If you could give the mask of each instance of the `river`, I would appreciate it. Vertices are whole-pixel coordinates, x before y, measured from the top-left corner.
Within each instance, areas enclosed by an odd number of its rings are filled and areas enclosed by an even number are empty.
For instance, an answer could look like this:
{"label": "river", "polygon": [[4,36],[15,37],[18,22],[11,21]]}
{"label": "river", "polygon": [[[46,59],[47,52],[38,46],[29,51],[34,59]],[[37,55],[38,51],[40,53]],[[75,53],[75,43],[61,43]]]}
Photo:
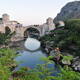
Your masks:
{"label": "river", "polygon": [[[21,50],[21,51],[19,51],[19,56],[17,56],[15,59],[19,63],[18,67],[16,68],[17,71],[19,68],[21,68],[21,67],[29,67],[29,68],[34,68],[37,64],[44,64],[45,62],[44,60],[42,60],[43,57],[47,57],[47,54],[41,50],[41,47],[40,44],[37,42],[37,40],[31,38],[31,40],[28,40],[28,42],[29,44],[27,44],[27,45],[24,43],[24,45],[26,45],[27,46],[27,48],[29,47],[29,49],[28,50],[26,49],[26,50]],[[54,64],[50,64],[49,66],[52,66],[53,68]],[[32,51],[32,49],[36,49],[36,50]],[[35,48],[34,48],[34,45],[35,45]],[[30,41],[32,41],[31,43]],[[30,46],[31,45],[31,46]],[[30,49],[30,50],[29,49]]]}

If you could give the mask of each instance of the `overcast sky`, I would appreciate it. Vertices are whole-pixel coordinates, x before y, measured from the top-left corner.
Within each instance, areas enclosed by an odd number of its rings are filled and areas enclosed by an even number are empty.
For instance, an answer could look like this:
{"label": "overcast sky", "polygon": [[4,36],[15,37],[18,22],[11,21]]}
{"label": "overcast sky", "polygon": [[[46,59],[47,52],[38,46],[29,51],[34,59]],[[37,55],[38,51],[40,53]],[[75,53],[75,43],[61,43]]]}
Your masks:
{"label": "overcast sky", "polygon": [[59,13],[62,7],[67,3],[73,1],[78,1],[76,0],[0,0],[0,18],[2,14],[5,13],[9,14],[11,18],[11,20],[16,20],[26,25],[36,24],[40,24],[45,23],[45,22],[48,17],[50,17],[54,18],[57,14],[58,13]]}

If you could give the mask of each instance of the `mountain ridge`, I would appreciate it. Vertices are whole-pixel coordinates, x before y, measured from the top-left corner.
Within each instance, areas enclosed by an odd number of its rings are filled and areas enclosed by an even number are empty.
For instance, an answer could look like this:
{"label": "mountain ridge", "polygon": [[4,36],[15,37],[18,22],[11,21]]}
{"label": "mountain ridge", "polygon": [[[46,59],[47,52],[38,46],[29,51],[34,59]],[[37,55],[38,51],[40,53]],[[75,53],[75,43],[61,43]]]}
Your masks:
{"label": "mountain ridge", "polygon": [[80,1],[72,1],[74,2],[70,2],[65,5],[61,10],[61,12],[57,14],[58,15],[54,18],[54,22],[67,20],[70,19],[80,19]]}

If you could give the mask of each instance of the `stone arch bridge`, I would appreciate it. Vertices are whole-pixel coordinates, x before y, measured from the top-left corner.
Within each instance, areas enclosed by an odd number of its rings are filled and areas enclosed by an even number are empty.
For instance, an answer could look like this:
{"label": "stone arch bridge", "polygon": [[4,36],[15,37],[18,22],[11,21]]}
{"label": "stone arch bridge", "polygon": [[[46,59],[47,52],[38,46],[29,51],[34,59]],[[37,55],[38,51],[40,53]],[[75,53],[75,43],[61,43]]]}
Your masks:
{"label": "stone arch bridge", "polygon": [[[21,24],[16,21],[10,21],[9,19],[9,15],[5,14],[4,14],[2,18],[0,20],[0,31],[1,33],[5,33],[5,28],[7,27],[12,31],[10,32],[14,32],[15,30],[16,34],[12,37],[13,42],[15,40],[20,40],[25,38],[23,37],[26,37],[30,34],[34,34],[39,36],[43,36],[49,32],[50,31],[55,29],[55,24],[53,23],[53,19],[49,17],[46,21],[47,22],[41,25],[34,25],[26,26],[22,26],[22,24]],[[65,24],[62,22],[60,22],[61,25],[60,26]]]}
{"label": "stone arch bridge", "polygon": [[54,30],[55,29],[55,25],[54,24],[52,25],[47,25],[46,23],[42,25],[32,25],[24,27],[17,27],[15,31],[16,31],[16,37],[27,37],[27,35],[32,34],[38,35],[39,36],[43,36],[49,32],[50,30]]}

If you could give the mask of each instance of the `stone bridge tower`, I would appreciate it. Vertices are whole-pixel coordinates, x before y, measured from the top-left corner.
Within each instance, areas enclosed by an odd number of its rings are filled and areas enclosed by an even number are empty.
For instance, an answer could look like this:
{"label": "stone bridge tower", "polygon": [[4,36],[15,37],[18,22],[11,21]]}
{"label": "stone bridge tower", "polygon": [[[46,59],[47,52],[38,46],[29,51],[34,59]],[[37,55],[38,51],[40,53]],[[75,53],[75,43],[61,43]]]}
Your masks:
{"label": "stone bridge tower", "polygon": [[3,14],[2,17],[3,24],[9,22],[10,21],[9,16],[8,14]]}
{"label": "stone bridge tower", "polygon": [[52,30],[56,29],[55,28],[55,23],[54,25],[53,20],[50,16],[46,21],[47,26],[48,24],[49,30],[49,31]]}
{"label": "stone bridge tower", "polygon": [[41,24],[42,30],[42,34],[40,35],[44,36],[45,34],[50,33],[48,32],[55,29],[55,24],[53,23],[53,19],[49,17],[46,21],[46,24],[45,22],[42,26]]}

